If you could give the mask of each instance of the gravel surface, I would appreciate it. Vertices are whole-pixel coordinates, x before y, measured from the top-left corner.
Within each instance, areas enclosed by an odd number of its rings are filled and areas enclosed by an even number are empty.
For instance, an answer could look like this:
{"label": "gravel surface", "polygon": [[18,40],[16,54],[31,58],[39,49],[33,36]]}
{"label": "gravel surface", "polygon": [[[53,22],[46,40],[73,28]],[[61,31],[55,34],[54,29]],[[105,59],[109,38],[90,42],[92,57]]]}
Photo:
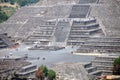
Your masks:
{"label": "gravel surface", "polygon": [[96,17],[101,24],[103,28],[104,28],[107,35],[107,36],[118,37],[120,36],[120,30],[119,32],[120,28],[120,25],[119,27],[120,23],[120,0],[99,0],[99,3],[94,5],[90,5],[92,6],[91,10],[91,14],[89,15]]}
{"label": "gravel surface", "polygon": [[84,68],[81,63],[66,63],[62,64],[64,63],[60,63],[58,64],[52,65],[51,68],[57,72],[57,76],[59,79],[60,80],[89,80],[87,74],[86,70]]}

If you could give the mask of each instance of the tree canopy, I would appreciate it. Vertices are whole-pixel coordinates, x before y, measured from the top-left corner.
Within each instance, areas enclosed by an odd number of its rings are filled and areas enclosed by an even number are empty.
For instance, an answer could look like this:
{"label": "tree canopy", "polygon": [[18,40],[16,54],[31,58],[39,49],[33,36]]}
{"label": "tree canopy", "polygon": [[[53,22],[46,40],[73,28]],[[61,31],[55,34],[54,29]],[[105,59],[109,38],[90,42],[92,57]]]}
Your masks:
{"label": "tree canopy", "polygon": [[55,71],[51,70],[52,69],[49,70],[46,66],[42,65],[43,66],[40,66],[36,72],[35,76],[39,79],[41,80],[45,80],[43,79],[46,78],[49,80],[54,80],[56,78],[56,74]]}
{"label": "tree canopy", "polygon": [[48,70],[48,79],[51,80],[55,79],[56,75],[55,71],[51,70]]}
{"label": "tree canopy", "polygon": [[0,0],[0,2],[9,2],[11,4],[17,3],[21,6],[29,5],[30,4],[35,3],[41,0]]}
{"label": "tree canopy", "polygon": [[5,12],[0,11],[0,23],[8,19],[8,17]]}
{"label": "tree canopy", "polygon": [[[33,3],[36,3],[41,0],[0,0],[0,3],[11,3],[9,4],[14,5],[16,2],[20,7],[24,6],[29,5]],[[10,15],[8,15],[3,11],[1,5],[0,8],[0,23],[3,23],[1,22],[6,21],[9,17],[8,16]]]}
{"label": "tree canopy", "polygon": [[120,75],[120,57],[119,57],[115,59],[113,65],[114,63],[113,68],[113,75]]}
{"label": "tree canopy", "polygon": [[119,58],[117,58],[114,60],[114,64],[119,64],[120,66],[120,56]]}
{"label": "tree canopy", "polygon": [[36,77],[42,79],[47,76],[48,70],[46,66],[42,65],[43,66],[40,66],[36,72]]}

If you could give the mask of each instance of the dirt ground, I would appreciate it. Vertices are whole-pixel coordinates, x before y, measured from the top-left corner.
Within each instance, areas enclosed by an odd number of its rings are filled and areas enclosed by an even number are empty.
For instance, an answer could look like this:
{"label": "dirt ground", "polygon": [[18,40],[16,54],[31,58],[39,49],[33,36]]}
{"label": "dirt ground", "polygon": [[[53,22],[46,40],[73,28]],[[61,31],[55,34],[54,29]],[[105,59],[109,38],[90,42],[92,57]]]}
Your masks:
{"label": "dirt ground", "polygon": [[6,6],[15,8],[19,5],[15,3],[16,4],[12,5],[9,3],[0,3],[0,6],[3,6],[1,7]]}

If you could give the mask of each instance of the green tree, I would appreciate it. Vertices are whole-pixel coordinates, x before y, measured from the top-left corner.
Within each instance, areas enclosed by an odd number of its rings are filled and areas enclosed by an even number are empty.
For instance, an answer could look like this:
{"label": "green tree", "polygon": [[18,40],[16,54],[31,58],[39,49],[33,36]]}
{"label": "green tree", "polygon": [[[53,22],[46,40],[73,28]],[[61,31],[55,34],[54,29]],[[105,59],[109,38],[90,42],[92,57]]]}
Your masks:
{"label": "green tree", "polygon": [[10,0],[10,4],[14,5],[15,4],[15,0]]}
{"label": "green tree", "polygon": [[48,79],[50,80],[54,80],[56,78],[56,74],[55,71],[51,70],[48,70]]}
{"label": "green tree", "polygon": [[47,77],[48,72],[48,68],[46,66],[42,65],[42,67],[41,67],[43,71],[45,77]]}
{"label": "green tree", "polygon": [[4,0],[4,2],[9,2],[9,0]]}
{"label": "green tree", "polygon": [[5,12],[0,12],[0,19],[4,21],[8,19],[8,17]]}
{"label": "green tree", "polygon": [[1,2],[4,2],[4,0],[1,0]]}
{"label": "green tree", "polygon": [[113,75],[120,75],[120,57],[119,57],[115,59],[113,65]]}
{"label": "green tree", "polygon": [[40,66],[36,72],[36,74],[35,74],[38,79],[43,80],[44,80],[45,77],[47,77],[48,71],[47,67],[43,65],[41,66]]}
{"label": "green tree", "polygon": [[2,7],[0,5],[0,11],[2,11]]}
{"label": "green tree", "polygon": [[0,12],[0,23],[2,23],[4,21],[8,19],[8,17],[6,13],[1,11]]}
{"label": "green tree", "polygon": [[17,3],[21,6],[29,5],[30,4],[35,3],[41,0],[16,0]]}

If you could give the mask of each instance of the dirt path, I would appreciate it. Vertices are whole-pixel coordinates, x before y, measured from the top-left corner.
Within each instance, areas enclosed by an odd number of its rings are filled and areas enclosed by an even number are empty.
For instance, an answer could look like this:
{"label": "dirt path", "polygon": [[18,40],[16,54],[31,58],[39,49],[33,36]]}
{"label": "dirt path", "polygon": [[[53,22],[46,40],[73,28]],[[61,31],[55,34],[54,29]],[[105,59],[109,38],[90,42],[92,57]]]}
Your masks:
{"label": "dirt path", "polygon": [[19,6],[18,5],[16,2],[14,5],[12,5],[9,3],[0,3],[0,6],[3,6],[1,7],[6,6],[15,8]]}

